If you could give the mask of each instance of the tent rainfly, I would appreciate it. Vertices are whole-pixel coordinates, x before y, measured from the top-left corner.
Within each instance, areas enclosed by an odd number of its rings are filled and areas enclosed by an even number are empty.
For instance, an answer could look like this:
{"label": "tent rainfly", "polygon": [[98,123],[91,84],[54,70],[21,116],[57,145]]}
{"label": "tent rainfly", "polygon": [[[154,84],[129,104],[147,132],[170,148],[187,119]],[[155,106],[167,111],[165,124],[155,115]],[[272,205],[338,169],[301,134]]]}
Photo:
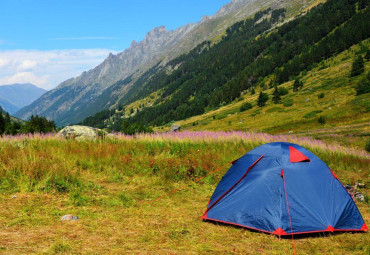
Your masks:
{"label": "tent rainfly", "polygon": [[357,231],[369,231],[352,197],[327,165],[311,152],[300,146],[292,143],[277,142],[263,145],[254,149],[235,161],[218,185],[211,198],[201,219],[239,226],[280,236],[322,232]]}

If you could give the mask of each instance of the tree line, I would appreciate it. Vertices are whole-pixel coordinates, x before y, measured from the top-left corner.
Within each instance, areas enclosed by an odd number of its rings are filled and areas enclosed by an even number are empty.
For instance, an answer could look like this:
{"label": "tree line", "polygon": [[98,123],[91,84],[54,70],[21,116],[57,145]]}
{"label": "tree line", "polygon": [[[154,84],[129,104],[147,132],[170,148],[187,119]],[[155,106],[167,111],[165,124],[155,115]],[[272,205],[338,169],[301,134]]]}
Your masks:
{"label": "tree line", "polygon": [[3,111],[0,106],[0,135],[11,135],[35,133],[50,133],[56,131],[56,126],[54,121],[50,121],[43,117],[39,117],[38,115],[34,116],[32,115],[30,119],[24,122],[20,120],[15,120],[10,117],[9,113]]}

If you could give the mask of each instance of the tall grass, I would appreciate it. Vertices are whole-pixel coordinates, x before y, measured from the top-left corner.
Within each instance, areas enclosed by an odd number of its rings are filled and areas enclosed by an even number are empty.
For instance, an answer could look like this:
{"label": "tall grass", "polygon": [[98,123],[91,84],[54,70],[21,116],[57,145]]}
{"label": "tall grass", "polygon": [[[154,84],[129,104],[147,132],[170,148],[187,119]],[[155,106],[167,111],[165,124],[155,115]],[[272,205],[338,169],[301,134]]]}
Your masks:
{"label": "tall grass", "polygon": [[355,181],[357,175],[365,179],[366,166],[369,162],[369,155],[366,151],[337,144],[331,144],[310,138],[287,135],[272,135],[261,133],[250,133],[234,131],[226,132],[187,132],[169,133],[143,134],[132,136],[116,134],[106,139],[93,141],[81,141],[67,140],[57,135],[49,134],[44,134],[13,136],[5,136],[0,139],[0,150],[2,155],[0,161],[0,191],[38,191],[45,192],[56,191],[62,193],[78,189],[91,188],[91,183],[84,177],[88,174],[106,173],[112,175],[111,179],[121,181],[125,176],[144,175],[158,176],[164,182],[176,182],[190,180],[202,176],[226,163],[238,158],[250,150],[262,144],[270,142],[281,141],[296,143],[313,151],[334,169],[343,172],[344,179]]}

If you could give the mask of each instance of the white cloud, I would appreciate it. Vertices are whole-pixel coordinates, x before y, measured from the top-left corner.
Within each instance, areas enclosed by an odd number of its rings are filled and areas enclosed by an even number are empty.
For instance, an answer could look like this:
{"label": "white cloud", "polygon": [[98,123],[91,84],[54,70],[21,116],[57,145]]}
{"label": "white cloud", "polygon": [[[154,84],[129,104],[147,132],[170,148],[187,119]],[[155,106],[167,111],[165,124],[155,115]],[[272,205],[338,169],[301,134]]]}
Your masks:
{"label": "white cloud", "polygon": [[26,60],[24,61],[18,66],[18,70],[21,71],[23,71],[28,70],[33,68],[37,65],[37,61]]}
{"label": "white cloud", "polygon": [[16,83],[32,83],[40,87],[47,89],[51,89],[65,80],[79,75],[83,72],[95,67],[99,64],[107,57],[110,52],[118,53],[114,51],[106,49],[73,49],[69,50],[52,50],[48,51],[30,50],[16,50],[0,51],[0,85]]}
{"label": "white cloud", "polygon": [[47,75],[45,75],[41,77],[36,76],[34,73],[30,72],[20,72],[10,76],[5,76],[1,78],[0,79],[0,84],[5,84],[24,83],[31,83],[37,85],[38,85],[41,87],[46,84],[48,80],[50,77]]}
{"label": "white cloud", "polygon": [[0,57],[0,68],[1,68],[9,63],[9,60],[7,59],[1,59]]}

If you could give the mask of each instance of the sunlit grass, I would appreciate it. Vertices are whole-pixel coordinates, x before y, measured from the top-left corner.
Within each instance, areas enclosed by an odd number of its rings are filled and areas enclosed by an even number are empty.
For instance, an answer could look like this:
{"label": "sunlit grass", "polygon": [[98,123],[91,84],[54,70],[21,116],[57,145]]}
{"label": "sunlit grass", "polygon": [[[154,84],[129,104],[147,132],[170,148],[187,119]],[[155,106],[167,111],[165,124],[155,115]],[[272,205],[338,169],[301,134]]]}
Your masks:
{"label": "sunlit grass", "polygon": [[[243,253],[289,254],[291,250],[291,240],[281,240],[273,236],[232,227],[203,222],[200,218],[213,191],[220,179],[227,170],[226,164],[240,157],[250,150],[263,143],[275,141],[288,141],[300,144],[314,152],[330,166],[344,183],[365,182],[369,188],[369,158],[367,153],[358,149],[305,138],[286,135],[277,136],[237,132],[182,132],[176,133],[129,136],[120,135],[102,140],[90,141],[66,140],[56,135],[41,135],[10,137],[3,137],[0,142],[0,229],[0,253],[17,254],[42,253],[81,253],[85,254],[118,253],[158,253],[162,254],[205,253]],[[365,254],[368,250],[368,234],[342,234],[296,240],[298,254],[330,253],[337,254]],[[361,202],[359,207],[367,223],[370,219],[368,202]],[[60,217],[66,214],[78,215],[81,219],[73,222],[61,222]],[[166,195],[179,187],[180,191]],[[368,189],[363,189],[364,194],[368,197]],[[221,169],[213,174],[208,174],[217,169]]]}

